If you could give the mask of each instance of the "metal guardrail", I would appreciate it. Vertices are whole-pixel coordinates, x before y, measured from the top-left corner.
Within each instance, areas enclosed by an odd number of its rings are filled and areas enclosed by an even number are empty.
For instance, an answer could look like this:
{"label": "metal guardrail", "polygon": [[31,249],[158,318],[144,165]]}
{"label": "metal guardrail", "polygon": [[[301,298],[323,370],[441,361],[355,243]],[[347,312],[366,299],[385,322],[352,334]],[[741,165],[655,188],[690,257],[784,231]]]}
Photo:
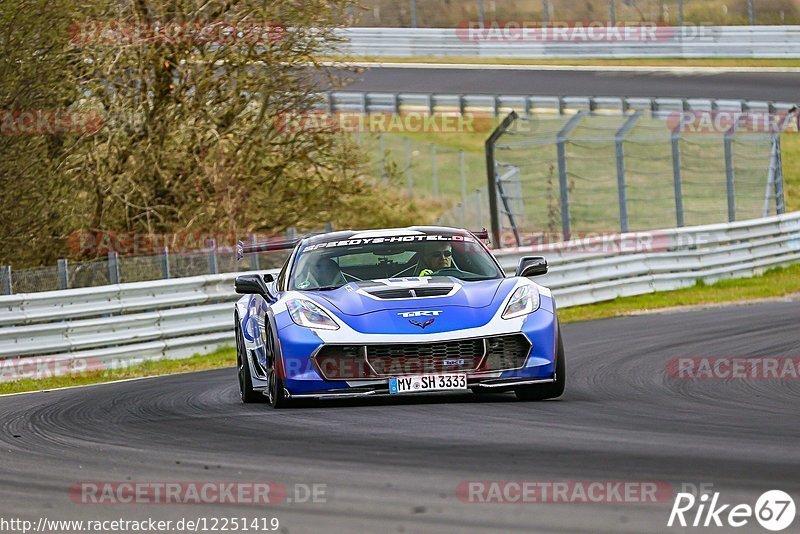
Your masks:
{"label": "metal guardrail", "polygon": [[[132,364],[147,360],[186,357],[233,343],[233,280],[239,273],[223,274],[0,297],[0,380],[8,379],[3,371],[12,363],[36,356],[70,365],[80,361],[105,368]],[[505,270],[513,271],[520,257],[527,255],[545,255],[551,266],[551,272],[537,281],[552,288],[560,308],[692,285],[699,279],[710,282],[729,277],[751,276],[768,268],[800,261],[800,216],[799,212],[749,221],[612,236],[601,236],[558,244],[499,250],[497,255]],[[626,242],[646,243],[638,253],[619,253],[619,244]]]}
{"label": "metal guardrail", "polygon": [[430,114],[450,112],[471,112],[490,113],[495,116],[505,115],[512,110],[524,116],[540,112],[550,112],[562,114],[579,112],[584,110],[598,113],[643,110],[658,118],[663,118],[676,111],[716,111],[774,113],[785,112],[794,107],[795,103],[732,99],[653,97],[538,96],[534,95],[492,95],[431,93],[351,92],[337,91],[327,93],[327,107],[330,112],[377,113],[399,113],[406,110],[421,110]]}
{"label": "metal guardrail", "polygon": [[612,39],[594,40],[574,36],[569,38],[544,40],[533,36],[526,37],[518,31],[507,37],[502,31],[484,37],[471,37],[466,28],[347,28],[340,30],[340,35],[350,41],[341,48],[355,56],[372,57],[428,57],[432,56],[514,58],[601,58],[605,57],[624,58],[649,57],[712,58],[787,58],[800,57],[800,26],[766,26],[709,26],[659,27],[653,39],[616,40]]}

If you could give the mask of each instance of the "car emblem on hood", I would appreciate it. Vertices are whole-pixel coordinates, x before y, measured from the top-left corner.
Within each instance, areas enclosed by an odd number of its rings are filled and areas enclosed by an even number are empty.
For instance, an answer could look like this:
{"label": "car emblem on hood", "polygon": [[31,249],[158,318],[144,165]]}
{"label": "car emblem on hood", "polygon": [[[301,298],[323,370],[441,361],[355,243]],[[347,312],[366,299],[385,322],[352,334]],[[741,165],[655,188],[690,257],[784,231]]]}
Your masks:
{"label": "car emblem on hood", "polygon": [[421,322],[414,320],[409,320],[410,323],[423,329],[431,324],[436,320],[433,318],[431,318],[423,322]]}

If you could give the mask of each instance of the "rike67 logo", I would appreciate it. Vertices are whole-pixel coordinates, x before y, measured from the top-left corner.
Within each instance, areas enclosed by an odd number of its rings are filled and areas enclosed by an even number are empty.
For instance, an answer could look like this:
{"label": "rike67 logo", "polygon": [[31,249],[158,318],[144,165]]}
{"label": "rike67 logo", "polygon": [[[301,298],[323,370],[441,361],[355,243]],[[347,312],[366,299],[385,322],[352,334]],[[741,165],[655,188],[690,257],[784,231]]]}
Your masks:
{"label": "rike67 logo", "polygon": [[711,495],[704,493],[698,497],[690,493],[678,493],[675,498],[667,526],[694,527],[726,527],[738,528],[751,525],[753,519],[764,528],[771,531],[781,531],[789,527],[795,519],[796,508],[792,497],[785,492],[778,490],[771,490],[762,494],[757,500],[754,506],[745,503],[733,504],[720,502],[720,492],[715,492]]}

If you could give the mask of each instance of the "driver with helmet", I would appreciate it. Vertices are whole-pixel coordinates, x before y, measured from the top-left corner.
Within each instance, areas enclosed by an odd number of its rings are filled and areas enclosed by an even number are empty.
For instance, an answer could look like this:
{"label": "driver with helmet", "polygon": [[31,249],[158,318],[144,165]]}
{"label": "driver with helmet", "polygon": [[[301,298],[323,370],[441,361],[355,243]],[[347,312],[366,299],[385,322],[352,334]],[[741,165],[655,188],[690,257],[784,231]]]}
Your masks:
{"label": "driver with helmet", "polygon": [[418,267],[419,271],[419,276],[430,276],[436,271],[452,267],[452,247],[450,242],[436,241],[431,242],[426,242],[421,252],[421,256]]}

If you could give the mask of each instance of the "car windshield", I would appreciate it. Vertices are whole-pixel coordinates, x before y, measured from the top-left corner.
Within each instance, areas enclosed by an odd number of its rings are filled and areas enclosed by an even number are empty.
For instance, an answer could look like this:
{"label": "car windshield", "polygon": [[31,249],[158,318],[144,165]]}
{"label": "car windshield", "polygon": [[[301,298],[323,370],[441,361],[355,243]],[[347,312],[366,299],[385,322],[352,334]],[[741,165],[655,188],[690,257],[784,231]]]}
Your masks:
{"label": "car windshield", "polygon": [[317,241],[307,245],[299,251],[298,259],[290,277],[289,288],[293,290],[318,290],[335,289],[351,282],[426,276],[450,276],[466,281],[473,281],[500,278],[504,276],[491,256],[475,237],[467,233],[409,231],[398,232],[367,232],[357,233],[343,240]]}

